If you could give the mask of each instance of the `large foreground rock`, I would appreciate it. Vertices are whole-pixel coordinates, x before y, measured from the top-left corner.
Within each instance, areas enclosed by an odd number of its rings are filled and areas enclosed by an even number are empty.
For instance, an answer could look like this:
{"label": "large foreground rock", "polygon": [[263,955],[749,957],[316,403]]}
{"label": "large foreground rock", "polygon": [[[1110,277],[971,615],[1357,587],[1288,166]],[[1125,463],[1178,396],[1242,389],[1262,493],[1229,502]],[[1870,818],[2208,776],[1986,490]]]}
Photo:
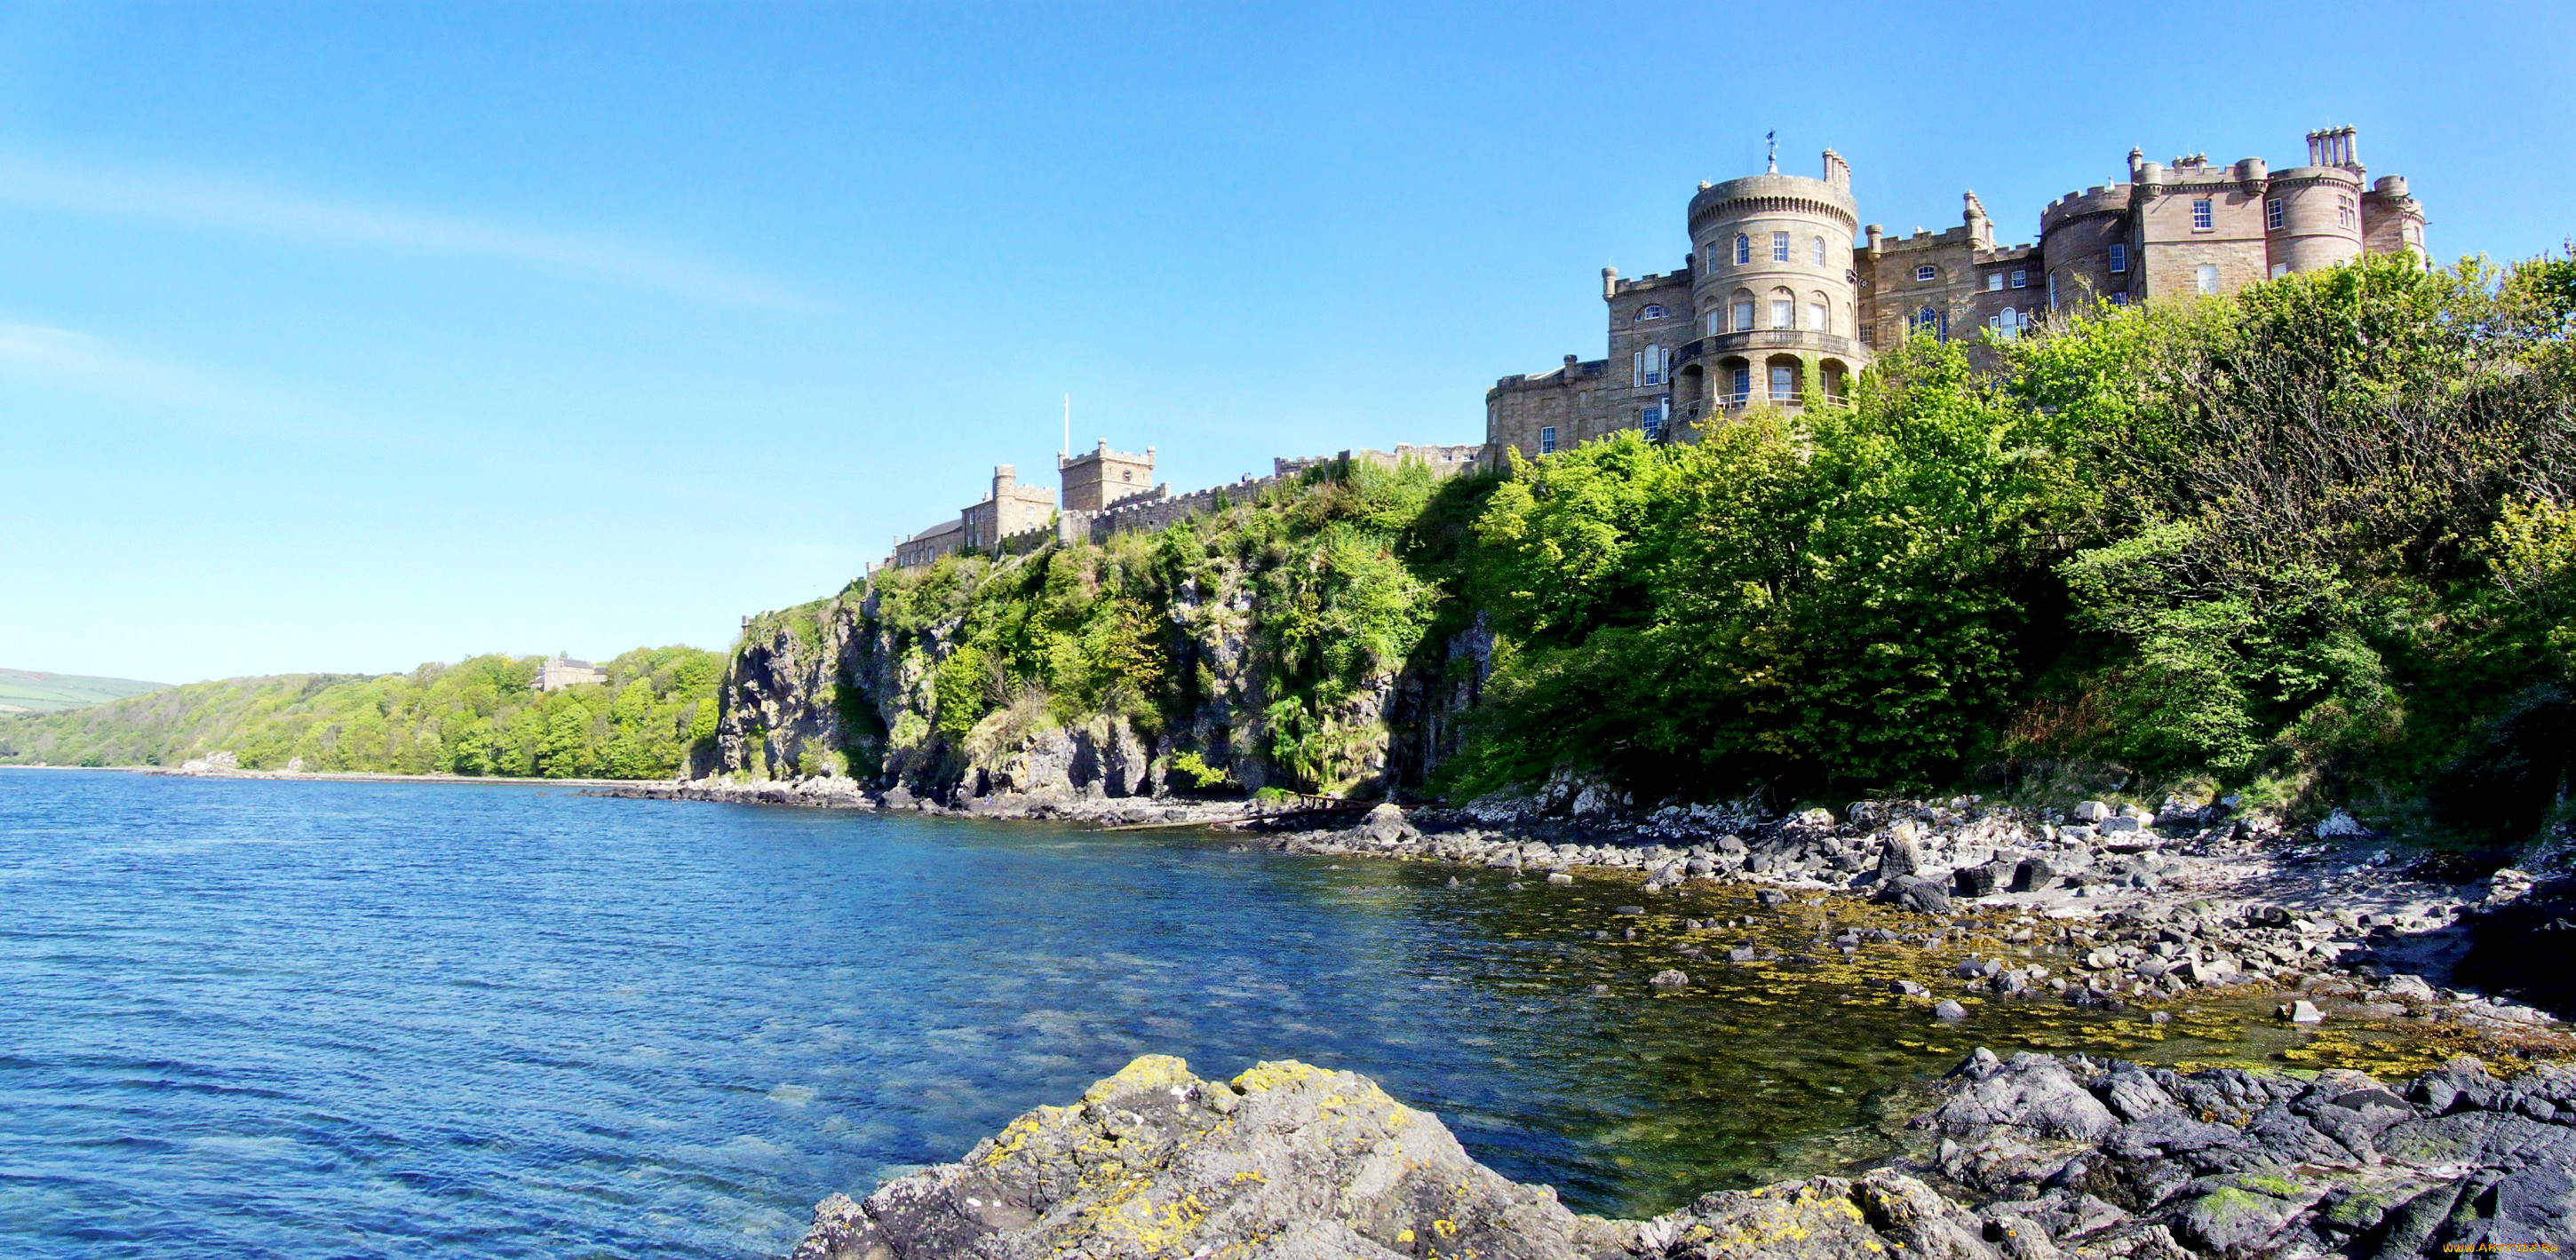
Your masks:
{"label": "large foreground rock", "polygon": [[1913,1165],[1706,1195],[1682,1210],[1647,1221],[1613,1221],[1569,1212],[1548,1187],[1518,1186],[1471,1160],[1436,1117],[1396,1102],[1365,1077],[1290,1062],[1264,1063],[1225,1083],[1195,1078],[1180,1059],[1149,1055],[1089,1089],[1073,1107],[1038,1107],[955,1163],[889,1181],[861,1203],[836,1194],[822,1202],[795,1260],[1666,1260],[2048,1260],[2062,1256],[2238,1260],[2261,1256],[2430,1257],[2527,1249],[2576,1238],[2576,1072],[2544,1064],[2507,1082],[2465,1059],[2397,1088],[2339,1070],[2304,1079],[2217,1069],[2185,1073],[2124,1063],[1979,1051],[1949,1076],[1943,1101],[1915,1124],[1934,1145]]}
{"label": "large foreground rock", "polygon": [[1687,1210],[1647,1222],[1608,1221],[1569,1212],[1548,1188],[1516,1185],[1470,1159],[1436,1117],[1398,1103],[1365,1077],[1291,1062],[1263,1063],[1225,1083],[1198,1079],[1176,1058],[1148,1055],[1090,1088],[1073,1107],[1041,1106],[978,1145],[963,1161],[889,1181],[861,1203],[836,1194],[821,1204],[796,1260],[1216,1260],[1404,1260],[1435,1255],[1503,1260],[1604,1260],[1647,1257],[1810,1260],[1869,1255],[1993,1260],[1999,1253],[1979,1239],[1983,1222],[1912,1178],[1886,1171],[1706,1196]]}

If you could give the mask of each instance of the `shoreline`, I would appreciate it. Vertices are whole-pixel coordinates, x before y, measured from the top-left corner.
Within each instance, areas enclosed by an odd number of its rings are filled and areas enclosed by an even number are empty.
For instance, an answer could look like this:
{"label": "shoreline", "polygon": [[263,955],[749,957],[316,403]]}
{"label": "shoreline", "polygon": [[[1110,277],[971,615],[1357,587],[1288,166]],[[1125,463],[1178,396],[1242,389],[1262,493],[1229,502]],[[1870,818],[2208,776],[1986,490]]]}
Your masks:
{"label": "shoreline", "polygon": [[626,787],[642,783],[669,783],[673,780],[566,779],[438,774],[417,775],[381,772],[221,770],[190,771],[167,766],[69,766],[0,764],[0,771],[130,774],[160,777],[270,781],[365,782],[369,783],[519,786],[556,786],[594,788]]}
{"label": "shoreline", "polygon": [[2213,806],[2150,817],[2112,813],[2081,823],[1973,798],[1855,802],[1842,818],[1821,809],[1775,819],[1720,807],[1668,808],[1642,816],[1548,814],[1531,798],[1409,809],[1388,804],[1332,827],[1245,816],[1246,803],[1135,797],[997,796],[946,804],[831,778],[750,782],[714,780],[619,784],[602,795],[932,815],[956,819],[1053,820],[1098,828],[1203,828],[1211,838],[1282,852],[1445,864],[1458,879],[1497,878],[1542,889],[1582,875],[1639,881],[1641,905],[1619,930],[1672,952],[1674,969],[1762,964],[1729,934],[1738,924],[1694,917],[1693,891],[1751,887],[1767,911],[1827,907],[1827,918],[1882,916],[1899,929],[1850,927],[1830,948],[1913,950],[1920,968],[1905,995],[1933,1014],[1949,1003],[2058,1001],[2099,1009],[2161,1009],[2201,998],[2277,997],[2282,1021],[2315,1027],[2396,1029],[2454,1043],[2481,1056],[2576,1058],[2576,1031],[2548,1011],[2453,983],[2482,914],[2513,906],[2536,882],[2513,867],[2461,882],[2412,873],[2381,840],[2338,813],[2326,836],[2296,833]]}

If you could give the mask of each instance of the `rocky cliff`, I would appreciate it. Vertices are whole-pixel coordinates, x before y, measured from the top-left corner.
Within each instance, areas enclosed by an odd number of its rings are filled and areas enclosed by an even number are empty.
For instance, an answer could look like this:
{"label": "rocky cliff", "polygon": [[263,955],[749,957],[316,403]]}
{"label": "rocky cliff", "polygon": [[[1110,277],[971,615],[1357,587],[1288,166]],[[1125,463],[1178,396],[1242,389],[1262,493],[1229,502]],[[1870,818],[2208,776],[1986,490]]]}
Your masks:
{"label": "rocky cliff", "polygon": [[[1117,580],[1099,548],[1076,547],[996,560],[950,559],[928,573],[894,573],[821,602],[748,619],[722,684],[715,754],[691,773],[754,779],[846,775],[871,790],[896,789],[939,799],[1256,792],[1268,786],[1374,796],[1417,789],[1460,740],[1459,722],[1492,664],[1493,638],[1480,619],[1437,627],[1428,588],[1407,592],[1421,606],[1397,610],[1418,632],[1391,651],[1356,652],[1339,672],[1299,667],[1306,658],[1330,655],[1298,640],[1334,618],[1334,589],[1279,592],[1278,565],[1219,556],[1185,569]],[[1052,615],[1073,623],[1049,641],[1029,644],[1023,625],[993,626]],[[1063,618],[1067,580],[1085,603]]]}
{"label": "rocky cliff", "polygon": [[2005,1061],[1980,1049],[1944,1082],[1945,1099],[1913,1126],[1929,1148],[1898,1166],[1712,1194],[1651,1221],[1606,1220],[1570,1212],[1547,1186],[1519,1186],[1473,1161],[1435,1116],[1398,1103],[1365,1077],[1291,1062],[1263,1063],[1226,1082],[1203,1080],[1169,1056],[1142,1057],[1065,1107],[1039,1106],[956,1162],[889,1181],[861,1202],[836,1194],[823,1201],[795,1260],[1036,1260],[1063,1256],[1095,1260],[1385,1260],[1440,1256],[1514,1260],[1801,1260],[1901,1256],[1943,1260],[2036,1260],[2067,1255],[2165,1258],[2324,1255],[2395,1257],[2554,1249],[2576,1223],[2576,1074],[2545,1066],[2503,1082],[2465,1059],[2397,1088],[2348,1072],[2302,1080],[2221,1069],[2189,1073],[2027,1053]]}

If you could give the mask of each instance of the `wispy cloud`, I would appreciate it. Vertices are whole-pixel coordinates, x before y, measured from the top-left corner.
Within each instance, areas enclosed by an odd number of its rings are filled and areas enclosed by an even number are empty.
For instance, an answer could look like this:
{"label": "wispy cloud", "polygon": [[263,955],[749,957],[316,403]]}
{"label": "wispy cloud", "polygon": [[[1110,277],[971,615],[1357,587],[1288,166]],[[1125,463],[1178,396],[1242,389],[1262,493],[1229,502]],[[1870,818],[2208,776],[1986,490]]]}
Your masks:
{"label": "wispy cloud", "polygon": [[26,380],[37,385],[135,402],[240,415],[272,415],[284,409],[282,400],[181,365],[132,354],[94,336],[68,330],[28,324],[0,323],[0,375]]}
{"label": "wispy cloud", "polygon": [[23,156],[0,154],[0,203],[51,211],[247,231],[293,238],[485,256],[566,269],[606,279],[712,301],[778,309],[809,309],[813,302],[788,285],[716,262],[607,236],[528,229],[458,216],[319,197],[242,182],[171,173],[79,168]]}

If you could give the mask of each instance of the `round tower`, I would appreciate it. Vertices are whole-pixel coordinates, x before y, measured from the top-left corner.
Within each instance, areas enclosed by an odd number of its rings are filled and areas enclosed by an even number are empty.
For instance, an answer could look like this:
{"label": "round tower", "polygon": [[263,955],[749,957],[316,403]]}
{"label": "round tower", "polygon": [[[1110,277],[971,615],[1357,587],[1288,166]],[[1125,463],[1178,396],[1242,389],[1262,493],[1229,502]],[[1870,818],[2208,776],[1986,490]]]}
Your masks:
{"label": "round tower", "polygon": [[2363,253],[2362,175],[2345,167],[2310,165],[2272,172],[2263,191],[2269,276],[2316,270],[2352,261]]}
{"label": "round tower", "polygon": [[2129,228],[2134,184],[2117,184],[2068,193],[2043,208],[2039,244],[2046,264],[2045,283],[2051,308],[2086,305],[2099,300],[2134,301],[2141,264]]}
{"label": "round tower", "polygon": [[1821,179],[1770,173],[1715,183],[1696,193],[1689,206],[1696,336],[1675,358],[1675,401],[1684,419],[1751,404],[1800,405],[1811,390],[1838,398],[1850,374],[1866,365],[1870,352],[1858,340],[1853,240],[1859,222],[1845,161],[1828,149]]}

